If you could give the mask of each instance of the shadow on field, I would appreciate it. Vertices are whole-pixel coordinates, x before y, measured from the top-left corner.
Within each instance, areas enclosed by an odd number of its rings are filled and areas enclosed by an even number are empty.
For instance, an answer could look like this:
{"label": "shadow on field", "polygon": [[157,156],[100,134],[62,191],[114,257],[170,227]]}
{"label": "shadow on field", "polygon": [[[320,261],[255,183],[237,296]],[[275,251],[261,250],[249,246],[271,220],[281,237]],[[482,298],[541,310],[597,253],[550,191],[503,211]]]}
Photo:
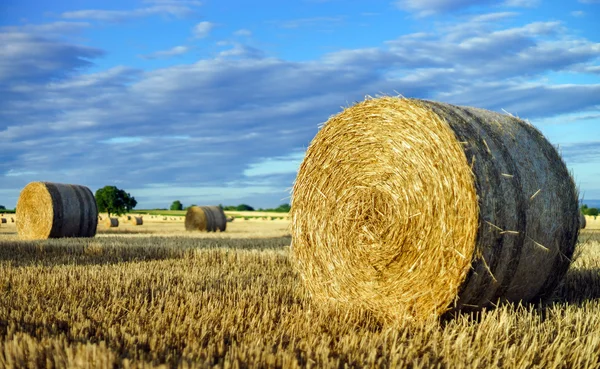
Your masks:
{"label": "shadow on field", "polygon": [[584,268],[573,269],[569,271],[564,281],[555,292],[555,300],[570,303],[580,303],[592,299],[600,299],[600,268],[597,267],[588,269]]}
{"label": "shadow on field", "polygon": [[200,250],[224,248],[234,250],[256,250],[260,251],[281,250],[288,246],[291,241],[290,237],[265,238],[261,239],[204,239],[181,237],[153,237],[125,238],[117,236],[113,237],[91,238],[54,239],[39,241],[0,241],[0,264],[8,264],[13,267],[40,265],[45,266],[74,265],[98,265],[157,260],[178,259],[187,257]]}

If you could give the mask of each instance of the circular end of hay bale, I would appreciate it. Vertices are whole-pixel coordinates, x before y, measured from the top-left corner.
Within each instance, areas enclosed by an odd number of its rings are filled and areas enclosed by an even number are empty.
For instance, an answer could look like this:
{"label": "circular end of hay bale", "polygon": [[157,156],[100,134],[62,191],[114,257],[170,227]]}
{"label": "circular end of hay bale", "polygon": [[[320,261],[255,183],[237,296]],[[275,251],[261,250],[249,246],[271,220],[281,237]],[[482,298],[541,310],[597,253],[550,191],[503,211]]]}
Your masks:
{"label": "circular end of hay bale", "polygon": [[197,206],[193,206],[188,208],[185,218],[185,229],[188,231],[192,231],[199,230],[203,231],[207,229],[207,218],[204,211],[201,207]]}
{"label": "circular end of hay bale", "polygon": [[33,182],[25,186],[21,192],[16,207],[17,217],[16,226],[17,232],[22,239],[45,239],[49,238],[52,230],[54,217],[54,205],[52,197],[45,183],[39,182]]}
{"label": "circular end of hay bale", "polygon": [[317,301],[351,305],[375,311],[385,317],[438,315],[446,311],[455,299],[471,265],[470,256],[474,253],[478,222],[477,195],[471,168],[463,150],[454,133],[442,118],[412,99],[382,98],[360,102],[329,119],[310,144],[294,185],[291,209],[292,249],[301,275],[312,297]]}
{"label": "circular end of hay bale", "polygon": [[580,229],[584,229],[586,228],[587,222],[585,215],[581,212],[579,213],[580,221]]}

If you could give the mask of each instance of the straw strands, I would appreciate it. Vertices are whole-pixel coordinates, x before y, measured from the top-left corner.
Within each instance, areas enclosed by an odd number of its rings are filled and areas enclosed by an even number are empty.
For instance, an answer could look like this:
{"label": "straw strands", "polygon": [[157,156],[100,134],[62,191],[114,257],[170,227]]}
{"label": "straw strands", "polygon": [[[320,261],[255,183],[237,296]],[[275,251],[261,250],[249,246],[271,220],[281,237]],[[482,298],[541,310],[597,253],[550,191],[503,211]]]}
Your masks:
{"label": "straw strands", "polygon": [[199,230],[204,231],[213,232],[218,230],[222,232],[226,230],[227,219],[222,209],[218,206],[193,206],[187,209],[185,220],[185,229],[189,231]]}
{"label": "straw strands", "polygon": [[549,295],[566,272],[577,239],[579,220],[576,188],[568,170],[553,146],[532,125],[514,117],[483,110],[421,100],[383,97],[359,103],[330,118],[310,144],[293,188],[292,203],[292,249],[297,267],[312,297],[318,302],[353,306],[370,310],[387,320],[408,317],[419,319],[440,315],[452,309],[492,306],[499,301],[536,301]]}
{"label": "straw strands", "polygon": [[21,239],[41,239],[67,237],[94,237],[96,232],[98,217],[98,212],[95,199],[91,191],[86,186],[44,182],[30,182],[21,192],[17,203],[16,212],[17,216],[16,225],[17,231]]}

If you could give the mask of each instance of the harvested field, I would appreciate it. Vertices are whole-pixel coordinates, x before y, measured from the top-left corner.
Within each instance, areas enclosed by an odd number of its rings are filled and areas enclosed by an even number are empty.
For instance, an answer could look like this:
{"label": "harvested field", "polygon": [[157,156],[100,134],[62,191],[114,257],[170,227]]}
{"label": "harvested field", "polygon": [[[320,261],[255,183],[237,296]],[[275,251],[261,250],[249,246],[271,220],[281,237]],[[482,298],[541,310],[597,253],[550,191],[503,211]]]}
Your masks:
{"label": "harvested field", "polygon": [[[227,233],[195,233],[204,236],[189,237],[181,222],[179,233],[162,231],[164,235],[120,232],[99,234],[96,238],[20,241],[7,234],[0,235],[0,367],[50,367],[101,368],[117,366],[202,368],[217,367],[355,367],[470,368],[474,367],[535,368],[600,368],[600,261],[600,231],[582,230],[576,252],[576,259],[550,303],[545,305],[505,306],[476,313],[460,313],[453,317],[416,323],[383,323],[367,312],[352,310],[322,310],[312,303],[290,261],[290,236],[264,238],[265,234],[272,234],[271,226],[278,223],[286,229],[288,223],[255,221],[229,223]],[[131,231],[142,228],[124,224]],[[236,228],[247,223],[253,223],[247,228]],[[147,225],[158,230],[161,225]]]}

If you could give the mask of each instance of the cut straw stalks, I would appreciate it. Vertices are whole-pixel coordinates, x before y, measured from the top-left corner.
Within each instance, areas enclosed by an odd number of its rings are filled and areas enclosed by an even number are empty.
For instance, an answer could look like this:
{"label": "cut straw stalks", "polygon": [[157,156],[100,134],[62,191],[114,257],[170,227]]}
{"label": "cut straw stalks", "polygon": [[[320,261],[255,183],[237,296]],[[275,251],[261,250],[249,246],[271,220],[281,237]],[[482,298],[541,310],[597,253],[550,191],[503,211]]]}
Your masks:
{"label": "cut straw stalks", "polygon": [[415,99],[384,97],[358,103],[329,119],[310,144],[293,188],[292,205],[292,251],[299,273],[315,301],[368,309],[385,319],[424,319],[453,310],[493,306],[499,301],[539,301],[549,296],[568,268],[579,232],[578,197],[574,183],[557,150],[530,124],[517,118],[484,110]]}
{"label": "cut straw stalks", "polygon": [[16,212],[17,217],[16,226],[19,237],[23,239],[42,239],[68,237],[94,237],[96,232],[98,217],[98,212],[95,199],[91,191],[86,186],[44,182],[31,182],[21,192],[17,203]]}

